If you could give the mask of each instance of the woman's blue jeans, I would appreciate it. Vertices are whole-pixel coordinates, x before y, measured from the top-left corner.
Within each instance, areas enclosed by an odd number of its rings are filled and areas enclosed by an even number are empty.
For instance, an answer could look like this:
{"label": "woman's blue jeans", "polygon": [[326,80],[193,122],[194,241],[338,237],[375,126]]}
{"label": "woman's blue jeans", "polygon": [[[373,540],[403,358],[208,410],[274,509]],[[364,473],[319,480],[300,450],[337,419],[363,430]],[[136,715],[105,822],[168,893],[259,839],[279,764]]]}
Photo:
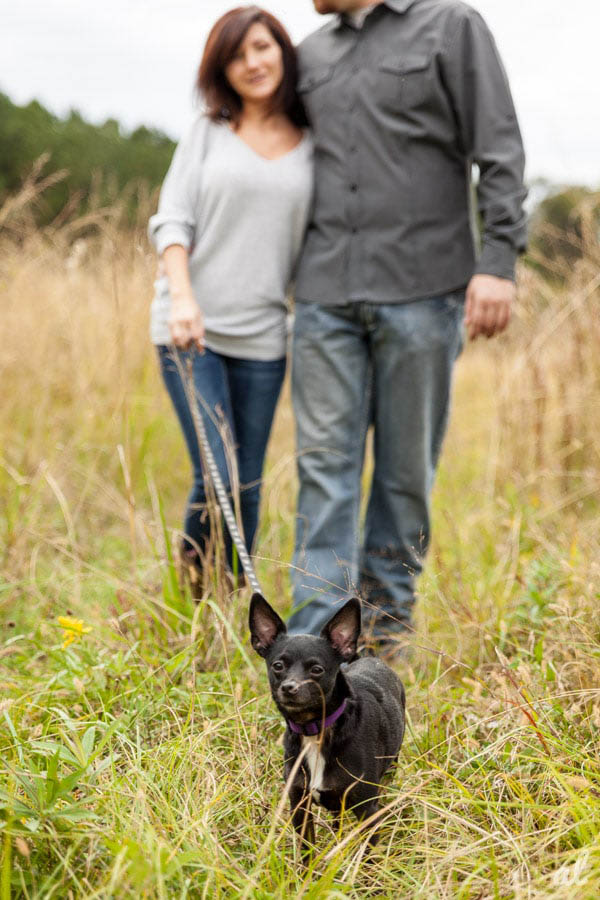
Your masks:
{"label": "woman's blue jeans", "polygon": [[[313,303],[296,303],[293,349],[292,393],[297,426],[299,490],[293,582],[295,608],[289,624],[291,631],[317,633],[336,610],[336,603],[350,592],[359,592],[363,600],[363,615],[375,638],[403,630],[410,624],[415,585],[430,539],[430,497],[436,466],[448,418],[453,366],[462,346],[464,290],[443,296],[396,304],[357,302],[331,307]],[[374,469],[370,485],[364,528],[360,524],[361,493],[366,435],[369,425],[373,426]]]}
{"label": "woman's blue jeans", "polygon": [[[207,350],[202,354],[195,351],[176,351],[165,345],[157,347],[163,379],[179,420],[193,467],[193,484],[188,500],[184,526],[184,550],[205,553],[210,535],[210,519],[207,513],[205,481],[200,450],[184,384],[173,354],[177,353],[185,373],[190,359],[195,391],[210,445],[224,485],[231,491],[231,481],[226,447],[234,448],[240,487],[240,506],[243,532],[248,550],[252,552],[258,524],[261,482],[266,449],[277,403],[285,373],[286,360],[262,361],[232,358]],[[232,566],[232,548],[230,538],[226,533],[227,562]]]}

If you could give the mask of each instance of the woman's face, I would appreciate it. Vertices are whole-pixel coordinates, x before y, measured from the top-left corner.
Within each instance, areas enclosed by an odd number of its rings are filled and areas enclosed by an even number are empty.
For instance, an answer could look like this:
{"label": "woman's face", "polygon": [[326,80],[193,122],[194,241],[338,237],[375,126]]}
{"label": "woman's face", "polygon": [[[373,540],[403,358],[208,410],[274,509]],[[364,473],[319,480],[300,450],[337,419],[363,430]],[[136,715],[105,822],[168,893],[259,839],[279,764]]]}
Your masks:
{"label": "woman's face", "polygon": [[250,27],[236,53],[225,68],[225,75],[230,85],[237,93],[243,102],[257,103],[270,101],[281,84],[284,74],[282,50],[269,29],[264,23],[256,22]]}

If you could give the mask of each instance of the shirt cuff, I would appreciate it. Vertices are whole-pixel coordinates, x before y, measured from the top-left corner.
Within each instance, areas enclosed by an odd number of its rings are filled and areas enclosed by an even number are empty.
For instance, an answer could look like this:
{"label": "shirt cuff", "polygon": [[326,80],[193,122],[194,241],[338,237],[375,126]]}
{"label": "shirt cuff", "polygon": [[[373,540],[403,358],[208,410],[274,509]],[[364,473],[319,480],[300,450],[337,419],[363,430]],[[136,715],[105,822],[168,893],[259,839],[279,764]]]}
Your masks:
{"label": "shirt cuff", "polygon": [[158,254],[160,256],[168,246],[175,245],[181,245],[189,251],[192,243],[189,231],[185,226],[170,223],[159,226],[152,234],[152,238]]}
{"label": "shirt cuff", "polygon": [[516,261],[518,254],[517,250],[509,244],[502,241],[488,242],[484,241],[481,255],[475,269],[475,274],[484,274],[515,281],[515,273]]}

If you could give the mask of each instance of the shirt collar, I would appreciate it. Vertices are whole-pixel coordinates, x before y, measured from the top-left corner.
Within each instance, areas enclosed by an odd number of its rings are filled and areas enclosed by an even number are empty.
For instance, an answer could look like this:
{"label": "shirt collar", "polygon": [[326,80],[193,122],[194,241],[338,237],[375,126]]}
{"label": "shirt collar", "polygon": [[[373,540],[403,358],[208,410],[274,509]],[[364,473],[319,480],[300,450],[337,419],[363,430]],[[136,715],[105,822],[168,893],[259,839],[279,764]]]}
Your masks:
{"label": "shirt collar", "polygon": [[415,0],[383,0],[384,4],[391,8],[393,10],[398,13],[402,13],[406,12],[408,8],[414,4]]}
{"label": "shirt collar", "polygon": [[[381,5],[387,6],[393,11],[397,13],[402,14],[406,12],[410,6],[414,4],[417,0],[382,0]],[[348,18],[345,13],[340,13],[337,18],[338,20],[338,25],[348,22]]]}

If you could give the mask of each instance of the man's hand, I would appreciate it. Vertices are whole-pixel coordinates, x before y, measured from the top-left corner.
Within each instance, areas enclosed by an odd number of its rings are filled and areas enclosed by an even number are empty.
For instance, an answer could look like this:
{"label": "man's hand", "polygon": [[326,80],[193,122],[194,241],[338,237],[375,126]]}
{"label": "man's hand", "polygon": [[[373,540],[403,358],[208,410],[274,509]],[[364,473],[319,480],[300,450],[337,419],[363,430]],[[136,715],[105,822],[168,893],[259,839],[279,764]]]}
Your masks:
{"label": "man's hand", "polygon": [[516,290],[515,285],[511,280],[484,274],[477,274],[471,279],[466,292],[465,323],[468,335],[471,340],[483,335],[489,338],[502,332],[508,325],[511,314],[512,304],[516,296]]}
{"label": "man's hand", "polygon": [[177,348],[188,349],[194,347],[204,353],[204,337],[205,331],[203,317],[199,307],[193,295],[172,299],[171,311],[168,322],[173,343]]}

